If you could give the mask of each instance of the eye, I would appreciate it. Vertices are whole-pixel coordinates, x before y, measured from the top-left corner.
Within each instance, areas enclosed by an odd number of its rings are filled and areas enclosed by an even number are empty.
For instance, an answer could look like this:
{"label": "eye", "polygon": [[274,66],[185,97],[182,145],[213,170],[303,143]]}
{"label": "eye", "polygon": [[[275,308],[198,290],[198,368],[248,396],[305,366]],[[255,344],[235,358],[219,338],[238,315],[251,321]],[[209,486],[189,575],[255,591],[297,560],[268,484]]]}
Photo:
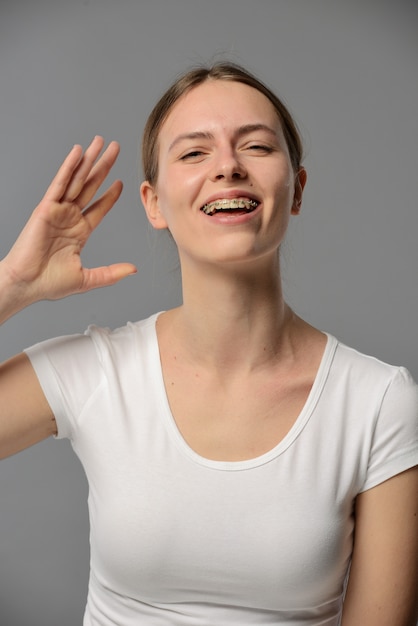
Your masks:
{"label": "eye", "polygon": [[251,144],[246,148],[252,151],[268,154],[272,153],[274,149],[270,146],[263,144]]}
{"label": "eye", "polygon": [[191,160],[198,160],[199,158],[203,158],[204,154],[204,152],[198,150],[195,150],[188,152],[180,157],[180,160],[184,161]]}

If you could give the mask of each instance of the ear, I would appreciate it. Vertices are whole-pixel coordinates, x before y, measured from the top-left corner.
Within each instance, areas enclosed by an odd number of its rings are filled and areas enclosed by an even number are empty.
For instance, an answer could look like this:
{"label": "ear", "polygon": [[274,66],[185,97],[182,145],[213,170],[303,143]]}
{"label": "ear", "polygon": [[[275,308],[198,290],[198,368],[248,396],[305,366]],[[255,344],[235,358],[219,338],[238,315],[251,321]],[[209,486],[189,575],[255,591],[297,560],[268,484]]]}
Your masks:
{"label": "ear", "polygon": [[148,219],[151,225],[156,229],[163,229],[168,228],[165,218],[160,209],[158,195],[154,186],[148,181],[143,181],[140,187],[140,196]]}
{"label": "ear", "polygon": [[292,215],[299,215],[302,203],[303,192],[307,179],[307,173],[305,168],[301,167],[297,173],[295,179],[295,189],[293,202],[291,212]]}

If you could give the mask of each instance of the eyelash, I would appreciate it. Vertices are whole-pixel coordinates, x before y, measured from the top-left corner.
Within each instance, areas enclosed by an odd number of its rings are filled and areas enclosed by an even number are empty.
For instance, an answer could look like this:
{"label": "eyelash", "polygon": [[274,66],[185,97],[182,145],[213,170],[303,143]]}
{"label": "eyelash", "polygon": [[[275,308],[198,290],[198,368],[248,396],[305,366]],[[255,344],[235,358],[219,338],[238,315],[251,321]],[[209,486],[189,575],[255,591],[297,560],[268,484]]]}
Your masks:
{"label": "eyelash", "polygon": [[255,144],[249,146],[249,149],[254,150],[265,151],[263,152],[269,153],[273,152],[273,148],[270,148],[272,147],[261,144]]}
{"label": "eyelash", "polygon": [[[273,152],[273,148],[269,146],[261,144],[255,144],[247,147],[248,150],[252,150],[257,151],[264,152],[269,154]],[[206,153],[200,150],[195,150],[190,152],[189,152],[180,157],[180,160],[183,161],[190,159],[201,157]]]}
{"label": "eyelash", "polygon": [[202,151],[194,150],[196,151],[192,151],[180,157],[180,160],[187,160],[185,159],[196,157],[204,155]]}

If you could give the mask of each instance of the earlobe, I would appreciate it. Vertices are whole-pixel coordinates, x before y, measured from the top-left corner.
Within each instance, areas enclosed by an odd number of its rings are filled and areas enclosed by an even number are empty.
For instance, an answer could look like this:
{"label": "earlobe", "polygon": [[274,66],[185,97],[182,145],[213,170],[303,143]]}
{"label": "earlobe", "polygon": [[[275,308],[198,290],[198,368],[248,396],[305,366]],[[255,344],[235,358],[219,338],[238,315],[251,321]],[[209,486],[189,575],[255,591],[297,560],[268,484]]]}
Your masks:
{"label": "earlobe", "polygon": [[151,225],[156,229],[164,229],[169,227],[160,209],[158,195],[154,187],[148,181],[144,181],[140,187],[140,195],[147,217]]}
{"label": "earlobe", "polygon": [[291,212],[294,215],[299,215],[301,209],[303,192],[307,179],[307,174],[306,169],[302,167],[298,172],[295,178],[295,186],[294,197]]}

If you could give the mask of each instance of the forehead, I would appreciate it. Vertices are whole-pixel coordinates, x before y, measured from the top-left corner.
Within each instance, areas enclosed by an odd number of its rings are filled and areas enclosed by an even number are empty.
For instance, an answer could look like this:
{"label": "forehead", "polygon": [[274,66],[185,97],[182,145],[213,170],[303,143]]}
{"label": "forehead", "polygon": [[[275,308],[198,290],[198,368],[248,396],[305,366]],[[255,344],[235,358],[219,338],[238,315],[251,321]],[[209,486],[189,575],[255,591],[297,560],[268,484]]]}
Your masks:
{"label": "forehead", "polygon": [[223,80],[208,80],[193,88],[176,102],[163,124],[160,131],[160,141],[163,143],[172,141],[179,134],[197,131],[207,131],[213,133],[217,131],[231,131],[242,126],[252,124],[265,124],[282,134],[281,123],[277,112],[270,100],[255,88],[239,82]]}

